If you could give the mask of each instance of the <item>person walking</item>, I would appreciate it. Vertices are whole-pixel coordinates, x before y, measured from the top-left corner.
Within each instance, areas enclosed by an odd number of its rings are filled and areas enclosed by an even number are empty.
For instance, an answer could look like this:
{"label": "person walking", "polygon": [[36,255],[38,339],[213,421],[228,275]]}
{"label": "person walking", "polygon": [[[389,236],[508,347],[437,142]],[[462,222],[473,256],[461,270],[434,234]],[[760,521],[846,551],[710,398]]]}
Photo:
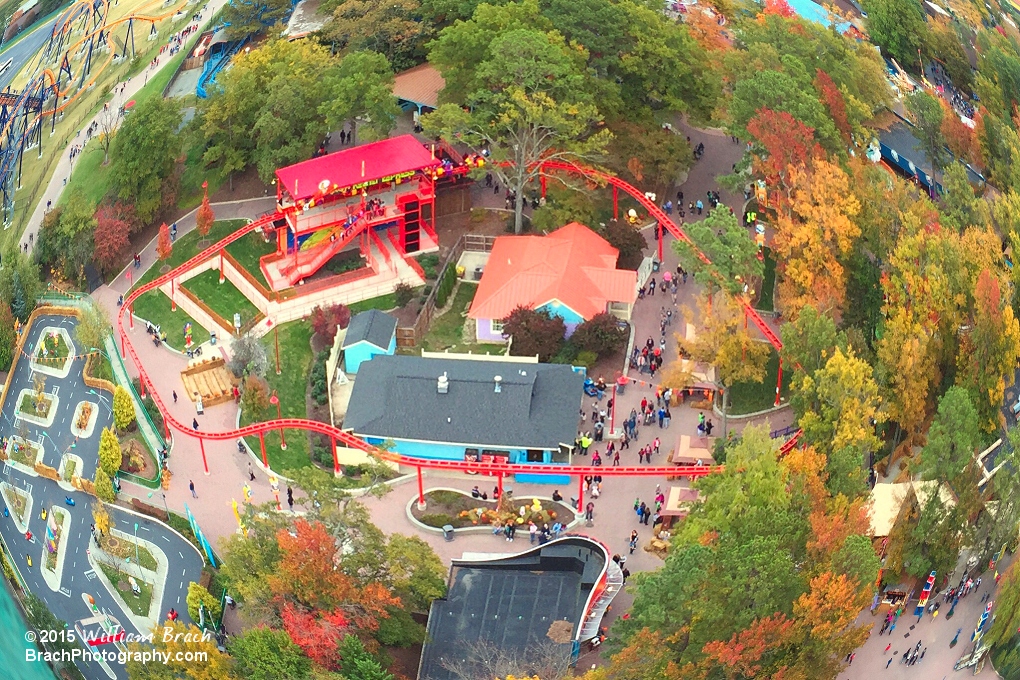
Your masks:
{"label": "person walking", "polygon": [[618,450],[613,452],[613,466],[619,466],[620,462],[620,453]]}
{"label": "person walking", "polygon": [[287,501],[290,509],[293,513],[293,507],[294,503],[292,486],[288,485],[287,490]]}
{"label": "person walking", "polygon": [[199,426],[199,422],[198,424],[197,418],[193,418],[193,429],[198,432]]}
{"label": "person walking", "polygon": [[888,669],[893,659],[894,658],[890,657],[887,662],[886,669]]}
{"label": "person walking", "polygon": [[255,477],[252,466],[251,462],[249,460],[248,465],[248,472],[250,480],[251,481],[255,481]]}
{"label": "person walking", "polygon": [[178,396],[175,390],[173,391],[172,392],[173,402],[176,404],[178,401]]}
{"label": "person walking", "polygon": [[637,530],[632,530],[629,541],[630,554],[633,554],[637,546],[638,540],[638,534]]}
{"label": "person walking", "polygon": [[883,653],[888,653],[891,647],[891,643],[889,643],[886,648],[885,648]]}
{"label": "person walking", "polygon": [[195,486],[193,480],[189,480],[189,488],[193,498],[197,498],[197,494],[195,490]]}
{"label": "person walking", "polygon": [[594,503],[590,502],[586,505],[585,512],[585,518],[588,522],[593,520]]}
{"label": "person walking", "polygon": [[537,525],[533,522],[529,522],[530,543],[533,544],[536,542],[538,531]]}

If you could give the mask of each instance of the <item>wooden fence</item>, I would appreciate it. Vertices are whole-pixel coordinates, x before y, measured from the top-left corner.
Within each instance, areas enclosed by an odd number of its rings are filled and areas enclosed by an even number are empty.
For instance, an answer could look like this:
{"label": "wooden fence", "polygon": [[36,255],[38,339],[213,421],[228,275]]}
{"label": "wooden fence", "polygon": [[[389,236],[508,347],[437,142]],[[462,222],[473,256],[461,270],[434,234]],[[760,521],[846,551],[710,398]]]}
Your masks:
{"label": "wooden fence", "polygon": [[439,286],[448,267],[456,267],[461,254],[465,251],[491,252],[495,237],[475,234],[463,234],[448,254],[441,267],[437,269],[438,274],[437,279],[417,316],[413,325],[396,328],[396,341],[398,347],[410,348],[418,346],[428,329],[435,314],[436,308],[436,298]]}

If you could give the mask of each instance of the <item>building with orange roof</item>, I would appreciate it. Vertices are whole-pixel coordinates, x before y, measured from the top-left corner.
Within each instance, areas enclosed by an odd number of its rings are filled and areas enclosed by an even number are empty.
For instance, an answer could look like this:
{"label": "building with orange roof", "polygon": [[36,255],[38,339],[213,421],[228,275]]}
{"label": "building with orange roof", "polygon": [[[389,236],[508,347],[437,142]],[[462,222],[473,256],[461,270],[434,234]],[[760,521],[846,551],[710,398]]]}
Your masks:
{"label": "building with orange roof", "polygon": [[561,317],[566,322],[568,335],[582,322],[605,311],[628,321],[637,295],[637,275],[635,271],[617,269],[618,250],[590,228],[576,222],[568,224],[545,236],[502,236],[496,239],[468,314],[476,323],[476,337],[479,342],[504,342],[501,320],[521,306]]}

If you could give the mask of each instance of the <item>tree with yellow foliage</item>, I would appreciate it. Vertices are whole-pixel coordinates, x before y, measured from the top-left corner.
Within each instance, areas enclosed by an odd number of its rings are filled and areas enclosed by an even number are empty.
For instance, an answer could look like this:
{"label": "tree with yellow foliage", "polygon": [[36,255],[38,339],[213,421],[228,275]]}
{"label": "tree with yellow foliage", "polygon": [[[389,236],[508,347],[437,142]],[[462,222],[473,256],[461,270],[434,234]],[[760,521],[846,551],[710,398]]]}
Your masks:
{"label": "tree with yellow foliage", "polygon": [[[162,680],[166,678],[178,678],[188,680],[234,680],[238,677],[233,671],[234,661],[230,656],[219,651],[217,643],[210,633],[205,633],[195,626],[169,620],[153,628],[153,643],[152,648],[164,655],[165,663],[143,663],[137,660],[129,660],[126,665],[130,680]],[[128,646],[129,652],[138,653],[149,651],[150,646],[131,642]]]}
{"label": "tree with yellow foliage", "polygon": [[875,431],[876,425],[885,420],[885,415],[880,409],[882,399],[870,365],[852,352],[837,347],[824,366],[810,375],[803,377],[795,388],[794,404],[806,442],[820,446],[828,455],[829,489],[833,494],[842,493],[852,498],[866,492],[865,471],[869,455],[880,448],[881,442]]}
{"label": "tree with yellow foliage", "polygon": [[736,383],[749,382],[762,382],[766,374],[766,363],[772,350],[766,342],[753,338],[745,327],[742,308],[729,296],[721,293],[711,301],[711,309],[706,301],[699,315],[703,323],[694,341],[688,344],[687,349],[695,360],[715,367],[717,384],[722,388],[722,408],[723,416],[721,437],[725,440],[727,433],[727,415],[730,388]]}
{"label": "tree with yellow foliage", "polygon": [[780,282],[780,301],[785,314],[794,319],[807,303],[824,312],[838,308],[843,304],[845,293],[844,261],[861,232],[854,219],[861,207],[850,189],[849,177],[838,165],[817,158],[807,167],[792,168],[791,179],[793,189],[789,214],[779,214],[774,245],[782,275]]}

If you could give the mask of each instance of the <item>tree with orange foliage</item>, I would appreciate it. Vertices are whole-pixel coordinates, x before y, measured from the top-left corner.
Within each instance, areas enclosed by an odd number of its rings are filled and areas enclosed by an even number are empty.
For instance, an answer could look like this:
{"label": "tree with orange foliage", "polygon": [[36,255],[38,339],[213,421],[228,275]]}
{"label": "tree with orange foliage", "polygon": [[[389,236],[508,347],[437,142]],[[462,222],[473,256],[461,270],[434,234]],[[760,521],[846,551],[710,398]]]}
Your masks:
{"label": "tree with orange foliage", "polygon": [[844,141],[849,143],[852,130],[847,115],[846,104],[843,94],[829,75],[821,69],[817,69],[814,85],[819,94],[821,100],[826,106],[834,122]]}
{"label": "tree with orange foliage", "polygon": [[684,24],[691,36],[705,52],[721,53],[733,49],[730,39],[725,32],[725,27],[720,24],[717,17],[707,12],[699,11],[693,11],[685,15]]}
{"label": "tree with orange foliage", "polygon": [[752,149],[755,171],[763,175],[767,184],[774,189],[776,207],[780,210],[789,205],[794,184],[791,178],[795,169],[804,166],[812,158],[821,156],[823,152],[819,144],[815,141],[813,129],[786,112],[760,108],[746,126],[756,143]]}
{"label": "tree with orange foliage", "polygon": [[339,568],[342,558],[336,540],[320,522],[311,523],[302,519],[296,522],[292,532],[282,528],[276,535],[282,557],[275,571],[267,580],[271,590],[280,597],[295,601],[305,607],[322,611],[342,610],[349,621],[357,628],[374,629],[378,626],[378,619],[387,617],[386,606],[399,606],[400,601],[379,583],[360,584]]}
{"label": "tree with orange foliage", "polygon": [[861,207],[850,190],[848,176],[838,165],[817,158],[807,167],[793,168],[789,178],[792,188],[789,213],[779,213],[773,245],[782,274],[780,282],[780,302],[785,315],[795,319],[801,308],[809,303],[822,313],[842,307],[846,288],[843,263],[861,231],[853,219]]}
{"label": "tree with orange foliage", "polygon": [[199,208],[196,213],[196,228],[202,240],[207,236],[215,220],[215,214],[209,202],[208,191],[208,182],[204,181],[202,187],[204,192],[203,199]]}
{"label": "tree with orange foliage", "polygon": [[169,229],[166,223],[163,223],[160,228],[158,236],[157,247],[157,253],[159,260],[164,262],[171,257],[173,246],[170,236]]}

